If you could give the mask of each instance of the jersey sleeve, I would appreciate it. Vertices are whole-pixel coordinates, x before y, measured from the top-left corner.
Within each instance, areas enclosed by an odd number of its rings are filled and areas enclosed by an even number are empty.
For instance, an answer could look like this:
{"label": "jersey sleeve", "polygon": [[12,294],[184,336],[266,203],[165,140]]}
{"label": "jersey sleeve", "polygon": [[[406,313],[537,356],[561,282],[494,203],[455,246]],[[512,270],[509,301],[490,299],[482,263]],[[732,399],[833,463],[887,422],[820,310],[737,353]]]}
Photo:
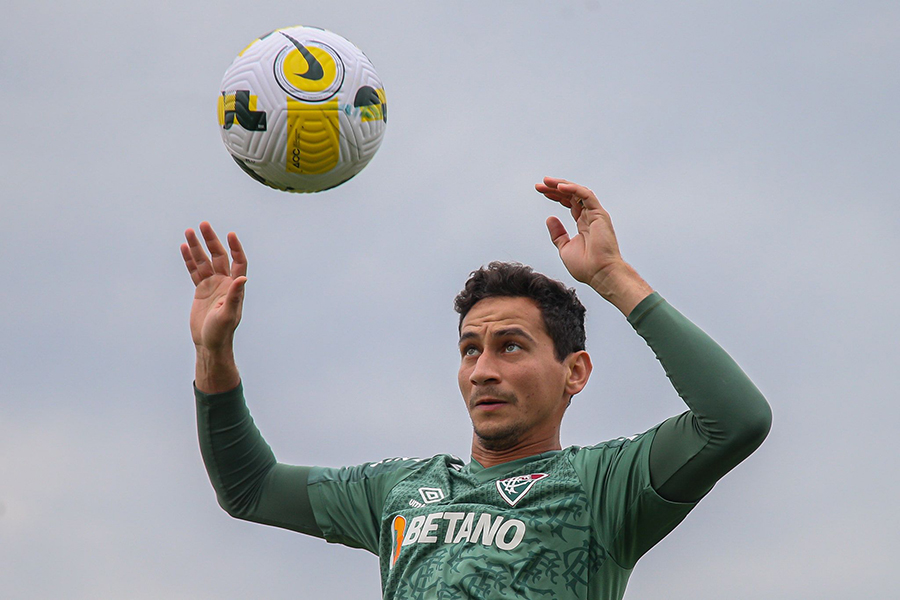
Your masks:
{"label": "jersey sleeve", "polygon": [[316,521],[307,491],[310,468],[278,463],[256,426],[246,406],[242,385],[228,392],[211,395],[195,390],[198,431],[201,454],[220,506],[233,517],[283,528],[318,537],[324,536]]}
{"label": "jersey sleeve", "polygon": [[707,493],[720,478],[749,455],[762,443],[771,426],[771,410],[763,395],[736,363],[714,340],[655,293],[639,304],[627,318],[654,352],[679,395],[691,410],[666,421],[658,428],[650,453],[650,470],[653,486],[663,497],[678,501],[697,500]]}
{"label": "jersey sleeve", "polygon": [[365,549],[377,554],[380,516],[386,495],[394,485],[412,471],[420,461],[412,459],[392,459],[353,467],[333,468],[288,465],[279,463],[253,421],[244,399],[243,386],[239,386],[232,391],[208,396],[195,388],[198,428],[201,453],[220,506],[234,518],[275,526],[326,539],[327,541]]}
{"label": "jersey sleeve", "polygon": [[411,474],[422,461],[414,459],[395,458],[351,467],[333,468],[316,467],[311,470],[308,482],[309,498],[318,523],[327,541],[367,550],[377,555],[379,551],[380,528],[385,499],[395,485]]}
{"label": "jersey sleeve", "polygon": [[677,526],[696,504],[692,502],[674,502],[662,497],[652,486],[650,474],[650,451],[657,428],[643,434],[615,440],[591,447],[578,449],[572,457],[572,464],[581,479],[591,508],[597,541],[608,551],[612,559],[623,569],[632,569],[638,559]]}

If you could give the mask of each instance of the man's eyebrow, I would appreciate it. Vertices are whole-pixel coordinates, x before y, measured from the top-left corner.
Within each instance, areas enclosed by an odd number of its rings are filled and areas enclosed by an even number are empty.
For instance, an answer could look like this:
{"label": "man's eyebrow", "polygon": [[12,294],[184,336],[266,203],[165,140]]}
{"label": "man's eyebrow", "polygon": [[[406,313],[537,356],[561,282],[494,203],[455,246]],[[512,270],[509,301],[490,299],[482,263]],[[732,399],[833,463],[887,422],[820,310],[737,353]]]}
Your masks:
{"label": "man's eyebrow", "polygon": [[516,337],[521,337],[533,342],[536,340],[523,329],[516,327],[509,327],[501,329],[495,331],[494,334],[495,337],[505,337],[509,336]]}
{"label": "man's eyebrow", "polygon": [[[499,329],[493,332],[493,337],[520,337],[535,343],[535,339],[523,329],[518,327],[508,327],[506,328]],[[477,339],[481,337],[479,334],[473,331],[468,331],[460,335],[459,341],[459,345],[470,339]]]}
{"label": "man's eyebrow", "polygon": [[459,344],[461,344],[465,341],[471,339],[479,338],[478,334],[472,331],[469,331],[461,334],[459,340]]}

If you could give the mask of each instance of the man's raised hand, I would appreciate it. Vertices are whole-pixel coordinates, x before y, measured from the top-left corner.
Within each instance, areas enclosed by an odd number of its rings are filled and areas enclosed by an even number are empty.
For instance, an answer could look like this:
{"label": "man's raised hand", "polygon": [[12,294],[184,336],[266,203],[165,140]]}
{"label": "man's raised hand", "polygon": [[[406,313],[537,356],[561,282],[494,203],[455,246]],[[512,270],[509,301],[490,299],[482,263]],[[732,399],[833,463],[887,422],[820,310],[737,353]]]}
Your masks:
{"label": "man's raised hand", "polygon": [[197,387],[208,393],[227,391],[240,383],[233,357],[233,336],[241,318],[247,267],[246,256],[235,233],[229,233],[227,237],[231,258],[209,223],[202,222],[199,229],[209,251],[208,256],[193,228],[185,231],[187,243],[181,244],[181,253],[188,271],[196,288],[190,318],[191,335],[197,350]]}
{"label": "man's raised hand", "polygon": [[652,293],[652,289],[622,258],[610,217],[596,196],[589,188],[559,178],[545,177],[541,183],[536,184],[535,189],[549,199],[559,203],[569,209],[577,227],[577,234],[571,238],[561,221],[555,216],[548,217],[546,224],[552,240],[566,268],[575,279],[589,285],[627,315],[643,298]]}

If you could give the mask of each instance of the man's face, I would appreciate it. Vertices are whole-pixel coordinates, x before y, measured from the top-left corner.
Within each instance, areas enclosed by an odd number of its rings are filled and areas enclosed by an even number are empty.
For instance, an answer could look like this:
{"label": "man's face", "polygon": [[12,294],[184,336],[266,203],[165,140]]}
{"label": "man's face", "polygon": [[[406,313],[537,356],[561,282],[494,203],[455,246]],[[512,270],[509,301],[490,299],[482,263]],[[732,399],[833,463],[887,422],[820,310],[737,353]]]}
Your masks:
{"label": "man's face", "polygon": [[467,314],[462,323],[459,346],[461,361],[458,376],[459,386],[472,421],[476,437],[484,447],[493,450],[502,450],[557,434],[568,401],[567,380],[570,369],[567,361],[560,362],[556,359],[553,342],[547,331],[539,308],[532,299],[521,297],[492,297],[477,302]]}

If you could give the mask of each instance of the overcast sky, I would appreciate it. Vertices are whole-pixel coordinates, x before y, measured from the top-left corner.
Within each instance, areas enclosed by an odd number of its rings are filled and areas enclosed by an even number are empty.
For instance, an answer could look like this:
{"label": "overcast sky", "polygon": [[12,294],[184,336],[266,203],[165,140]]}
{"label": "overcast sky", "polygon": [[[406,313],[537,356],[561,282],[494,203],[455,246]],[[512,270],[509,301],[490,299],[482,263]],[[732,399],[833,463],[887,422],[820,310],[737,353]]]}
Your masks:
{"label": "overcast sky", "polygon": [[[297,3],[5,0],[0,28],[0,83],[4,108],[0,192],[0,336],[0,598],[97,599],[379,598],[380,587],[376,557],[285,531],[233,520],[218,508],[198,452],[192,395],[193,351],[186,321],[193,289],[178,252],[184,230],[208,219],[220,233],[238,231],[251,261],[244,318],[237,337],[237,355],[253,416],[282,462],[341,466],[394,456],[468,455],[471,429],[456,387],[456,318],[451,301],[470,271],[494,259],[521,261],[573,285],[545,231],[544,218],[561,212],[532,190],[544,174],[565,177],[592,187],[613,217],[624,256],[662,295],[727,348],[767,396],[774,410],[774,429],[761,449],[723,479],[687,520],[638,563],[625,598],[683,600],[896,599],[900,558],[900,455],[897,451],[900,216],[900,4],[891,1],[671,2],[484,0]],[[215,115],[220,80],[235,54],[264,32],[299,23],[340,32],[366,52],[385,84],[390,116],[383,146],[363,173],[337,189],[316,195],[291,195],[264,188],[238,169],[222,146]],[[586,306],[594,376],[563,422],[563,444],[590,444],[647,429],[684,408],[650,351],[615,309],[577,283]]]}

